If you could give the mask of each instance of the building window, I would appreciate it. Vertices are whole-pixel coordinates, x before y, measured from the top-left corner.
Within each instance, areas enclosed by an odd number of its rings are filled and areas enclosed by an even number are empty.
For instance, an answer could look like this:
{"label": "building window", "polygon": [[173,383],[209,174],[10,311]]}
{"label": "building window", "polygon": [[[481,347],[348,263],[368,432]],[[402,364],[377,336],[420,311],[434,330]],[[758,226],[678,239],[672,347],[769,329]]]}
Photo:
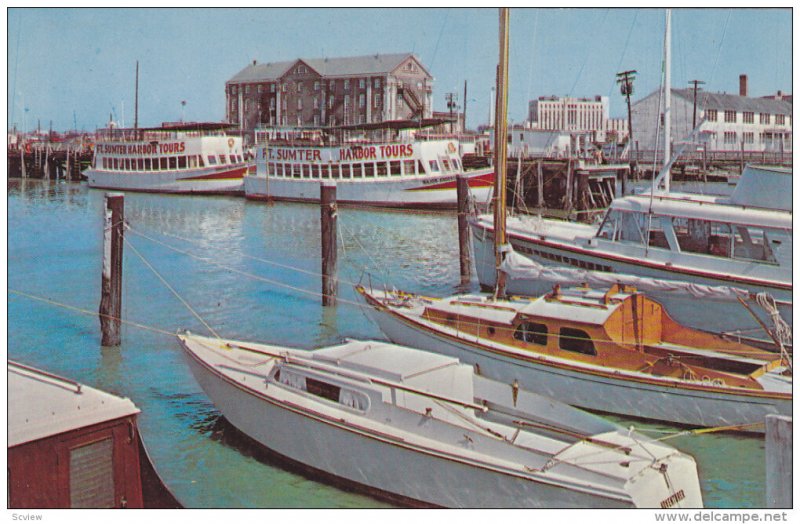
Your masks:
{"label": "building window", "polygon": [[754,113],[752,112],[744,112],[743,115],[743,123],[748,124],[753,124],[754,122]]}
{"label": "building window", "polygon": [[706,117],[707,121],[712,122],[716,122],[718,117],[717,114],[717,110],[711,109],[710,109],[706,111]]}
{"label": "building window", "polygon": [[320,83],[319,81],[315,81],[314,84],[314,91],[319,91],[320,87]]}
{"label": "building window", "polygon": [[303,91],[303,82],[298,82],[297,85],[297,91],[298,93],[302,93]]}
{"label": "building window", "polygon": [[319,115],[315,114],[313,117],[313,122],[314,126],[319,126]]}
{"label": "building window", "polygon": [[381,104],[381,95],[379,94],[375,94],[374,97],[374,104],[372,104],[376,107],[379,107]]}
{"label": "building window", "polygon": [[299,111],[303,109],[302,98],[298,98],[297,101],[297,110]]}
{"label": "building window", "polygon": [[736,112],[731,110],[726,110],[724,114],[724,121],[727,123],[735,123],[736,121]]}
{"label": "building window", "polygon": [[365,96],[364,94],[360,94],[359,97],[359,107],[362,107],[362,109],[365,105]]}
{"label": "building window", "polygon": [[334,90],[335,88],[335,80],[330,80],[329,84],[329,88],[330,90]]}
{"label": "building window", "polygon": [[276,101],[276,99],[274,98],[270,98],[270,102],[269,105],[270,109],[275,109]]}
{"label": "building window", "polygon": [[359,87],[360,89],[364,89],[365,87],[365,78],[364,80],[363,78],[359,80]]}
{"label": "building window", "polygon": [[237,87],[238,86],[235,85],[231,86],[231,93],[232,95],[236,95],[237,93]]}
{"label": "building window", "polygon": [[344,88],[345,90],[349,90],[349,79],[345,79],[347,80],[344,80]]}
{"label": "building window", "polygon": [[727,131],[725,132],[724,133],[724,143],[727,144],[736,144],[737,142],[737,132]]}
{"label": "building window", "polygon": [[379,89],[381,85],[381,81],[379,78],[375,78],[377,79],[374,79],[374,88]]}
{"label": "building window", "polygon": [[746,144],[753,144],[754,142],[754,133],[752,132],[744,132],[743,135],[743,142]]}
{"label": "building window", "polygon": [[313,99],[313,108],[315,109],[319,109],[319,101],[318,97],[315,96]]}
{"label": "building window", "polygon": [[329,96],[329,100],[328,107],[331,108],[332,108],[334,104],[334,96],[332,95]]}
{"label": "building window", "polygon": [[759,123],[762,124],[770,124],[770,114],[766,113],[760,113],[759,116]]}
{"label": "building window", "polygon": [[250,92],[250,85],[246,85],[245,88],[245,94],[249,94]]}
{"label": "building window", "polygon": [[775,124],[778,125],[784,125],[785,123],[785,115],[780,114],[776,114],[775,117]]}

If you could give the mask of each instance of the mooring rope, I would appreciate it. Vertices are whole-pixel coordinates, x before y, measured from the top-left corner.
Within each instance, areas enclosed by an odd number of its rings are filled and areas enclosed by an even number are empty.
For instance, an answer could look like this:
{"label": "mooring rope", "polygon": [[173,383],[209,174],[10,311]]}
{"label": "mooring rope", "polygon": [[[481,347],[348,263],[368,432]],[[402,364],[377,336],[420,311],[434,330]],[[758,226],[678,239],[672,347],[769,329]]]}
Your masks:
{"label": "mooring rope", "polygon": [[120,318],[116,318],[110,315],[99,313],[95,311],[66,304],[44,297],[14,289],[9,289],[8,292],[23,297],[59,307],[85,315],[98,316],[114,320],[118,320],[124,324],[172,337],[177,333],[155,327]]}
{"label": "mooring rope", "polygon": [[123,238],[124,241],[142,261],[155,275],[173,294],[216,338],[221,339],[220,335],[205,321],[202,317],[166,280],[135,247],[128,239]]}

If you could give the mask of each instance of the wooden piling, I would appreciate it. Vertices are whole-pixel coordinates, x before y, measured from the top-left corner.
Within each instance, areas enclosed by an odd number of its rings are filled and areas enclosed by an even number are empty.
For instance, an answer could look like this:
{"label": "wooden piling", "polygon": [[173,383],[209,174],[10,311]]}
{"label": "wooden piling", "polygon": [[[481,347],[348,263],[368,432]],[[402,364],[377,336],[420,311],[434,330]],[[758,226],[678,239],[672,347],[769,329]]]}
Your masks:
{"label": "wooden piling", "polygon": [[322,306],[328,306],[335,305],[338,285],[337,270],[337,219],[336,182],[324,181],[320,184],[321,220],[322,290]]}
{"label": "wooden piling", "polygon": [[466,284],[470,282],[471,278],[471,265],[469,237],[469,229],[467,217],[469,212],[469,193],[468,178],[462,174],[457,175],[457,189],[458,223],[459,250],[460,260],[460,277],[461,284]]}
{"label": "wooden piling", "polygon": [[767,415],[765,423],[766,427],[766,441],[765,445],[766,465],[766,500],[768,508],[792,508],[792,456],[793,458],[792,447],[793,438],[792,417],[779,415]]}
{"label": "wooden piling", "polygon": [[123,249],[124,193],[106,193],[105,198],[103,259],[101,293],[101,299],[99,311],[103,346],[118,346],[121,341],[122,287]]}

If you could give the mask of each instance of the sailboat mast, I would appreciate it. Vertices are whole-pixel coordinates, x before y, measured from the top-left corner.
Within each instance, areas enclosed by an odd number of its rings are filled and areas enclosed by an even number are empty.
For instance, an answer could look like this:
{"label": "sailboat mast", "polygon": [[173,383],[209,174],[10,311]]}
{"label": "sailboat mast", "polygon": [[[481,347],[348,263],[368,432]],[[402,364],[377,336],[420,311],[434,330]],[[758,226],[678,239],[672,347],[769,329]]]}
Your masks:
{"label": "sailboat mast", "polygon": [[[494,159],[495,174],[494,197],[494,215],[496,267],[499,268],[503,258],[502,248],[507,244],[506,223],[506,189],[507,133],[508,59],[509,37],[508,33],[509,13],[509,8],[499,8],[499,61],[497,69],[497,94],[495,104],[495,133],[494,140],[495,144]],[[505,295],[505,274],[498,269],[497,273],[495,296],[501,296]]]}
{"label": "sailboat mast", "polygon": [[[664,48],[664,65],[665,69],[664,74],[664,154],[663,165],[667,167],[671,158],[671,9],[666,9],[665,33]],[[664,178],[664,191],[670,192],[670,175],[668,171]]]}

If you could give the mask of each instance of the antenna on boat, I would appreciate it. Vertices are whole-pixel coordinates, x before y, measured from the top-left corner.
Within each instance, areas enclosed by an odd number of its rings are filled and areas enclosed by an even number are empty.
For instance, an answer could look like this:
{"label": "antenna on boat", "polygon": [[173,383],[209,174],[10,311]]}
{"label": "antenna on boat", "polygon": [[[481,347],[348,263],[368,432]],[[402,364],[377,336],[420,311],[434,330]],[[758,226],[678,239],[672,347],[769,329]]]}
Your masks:
{"label": "antenna on boat", "polygon": [[496,276],[495,297],[505,296],[506,274],[499,269],[507,249],[506,218],[506,173],[507,151],[507,106],[508,58],[509,38],[508,34],[509,8],[499,8],[499,61],[497,69],[497,94],[495,104],[495,133],[494,137],[495,145],[494,158],[495,174],[494,197],[495,254],[497,272]]}

